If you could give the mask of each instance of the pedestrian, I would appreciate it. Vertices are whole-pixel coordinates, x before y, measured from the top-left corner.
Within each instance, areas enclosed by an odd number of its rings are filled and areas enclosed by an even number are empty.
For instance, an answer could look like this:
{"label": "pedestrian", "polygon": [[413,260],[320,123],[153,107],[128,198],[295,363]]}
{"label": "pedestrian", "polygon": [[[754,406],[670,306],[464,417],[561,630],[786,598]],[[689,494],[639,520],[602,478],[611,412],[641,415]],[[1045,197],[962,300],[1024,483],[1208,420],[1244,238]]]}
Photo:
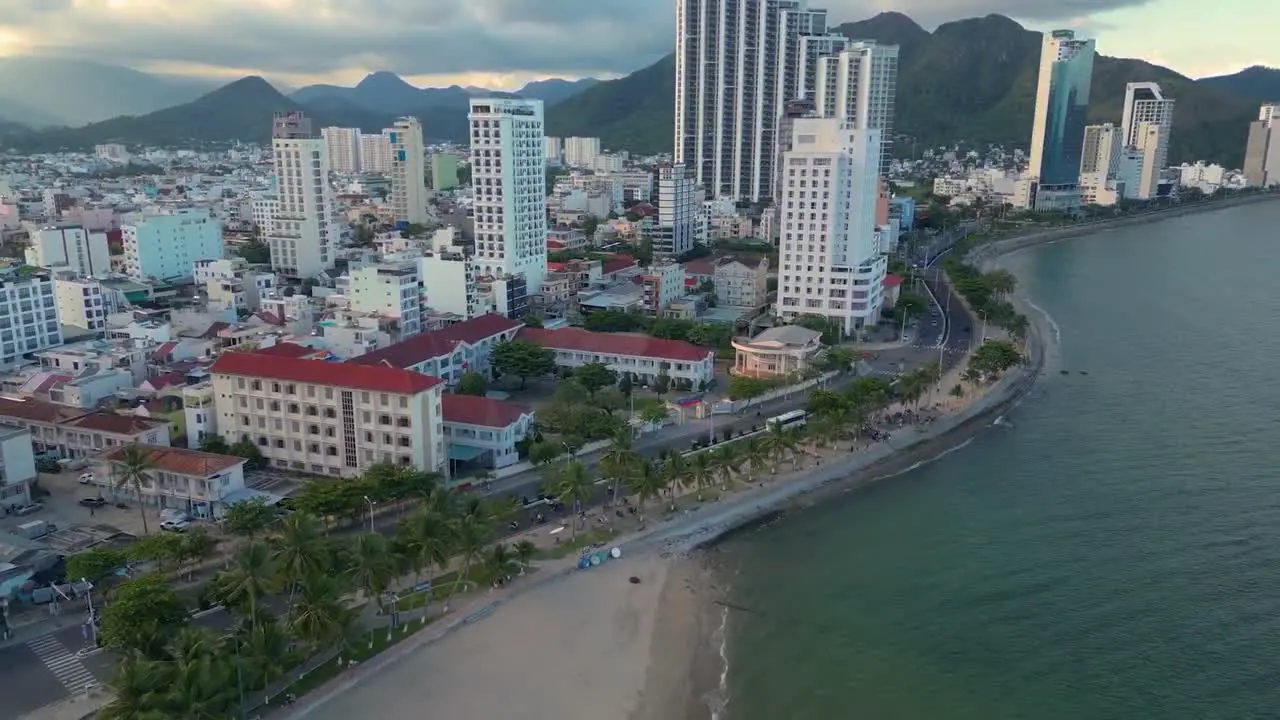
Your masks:
{"label": "pedestrian", "polygon": [[92,505],[89,509],[90,511],[90,516],[93,517],[94,517],[95,513],[95,508],[93,508]]}

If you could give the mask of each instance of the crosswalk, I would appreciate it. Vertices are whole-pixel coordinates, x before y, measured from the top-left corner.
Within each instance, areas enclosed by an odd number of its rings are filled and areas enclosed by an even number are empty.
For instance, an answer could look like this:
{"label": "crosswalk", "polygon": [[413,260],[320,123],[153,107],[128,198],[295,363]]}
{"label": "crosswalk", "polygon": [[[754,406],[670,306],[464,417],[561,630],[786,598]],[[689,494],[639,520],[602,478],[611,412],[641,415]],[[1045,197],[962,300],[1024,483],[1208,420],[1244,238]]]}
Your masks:
{"label": "crosswalk", "polygon": [[27,646],[69,692],[76,693],[84,690],[85,686],[97,682],[95,677],[84,665],[80,659],[62,643],[50,634],[26,642]]}

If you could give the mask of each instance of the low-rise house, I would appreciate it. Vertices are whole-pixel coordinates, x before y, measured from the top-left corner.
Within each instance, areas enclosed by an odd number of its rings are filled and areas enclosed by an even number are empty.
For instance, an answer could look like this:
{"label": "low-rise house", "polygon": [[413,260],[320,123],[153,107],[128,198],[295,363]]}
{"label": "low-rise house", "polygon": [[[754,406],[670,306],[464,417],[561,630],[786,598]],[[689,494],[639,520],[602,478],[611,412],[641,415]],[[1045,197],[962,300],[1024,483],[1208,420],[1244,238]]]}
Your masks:
{"label": "low-rise house", "polygon": [[714,377],[714,354],[712,350],[681,341],[654,338],[644,335],[624,333],[599,333],[576,328],[548,329],[522,328],[516,339],[530,341],[556,352],[557,367],[572,368],[593,363],[605,364],[618,373],[629,373],[642,383],[652,382],[660,375],[665,375],[674,381],[679,379],[692,388],[702,387],[704,383],[710,383]]}
{"label": "low-rise house", "polygon": [[442,398],[444,433],[450,461],[469,462],[495,469],[509,466],[519,461],[517,443],[524,439],[533,421],[533,412],[517,404],[484,397],[450,394],[445,394]]}
{"label": "low-rise house", "polygon": [[[244,458],[173,447],[143,445],[149,467],[136,490],[130,487],[117,490],[132,499],[140,498],[145,505],[161,509],[178,510],[196,518],[222,518],[227,505],[245,490]],[[118,486],[118,469],[126,448],[118,447],[100,455],[95,464],[94,483],[113,488]]]}
{"label": "low-rise house", "polygon": [[168,424],[164,421],[100,411],[86,412],[82,409],[33,400],[18,400],[0,397],[0,423],[29,428],[35,452],[51,452],[62,458],[76,459],[96,456],[105,450],[116,446],[137,443],[167,445],[170,441]]}
{"label": "low-rise house", "polygon": [[735,352],[735,364],[732,372],[736,375],[759,378],[784,376],[807,372],[813,361],[823,350],[821,339],[822,333],[796,325],[784,325],[765,330],[753,338],[736,338],[731,342]]}

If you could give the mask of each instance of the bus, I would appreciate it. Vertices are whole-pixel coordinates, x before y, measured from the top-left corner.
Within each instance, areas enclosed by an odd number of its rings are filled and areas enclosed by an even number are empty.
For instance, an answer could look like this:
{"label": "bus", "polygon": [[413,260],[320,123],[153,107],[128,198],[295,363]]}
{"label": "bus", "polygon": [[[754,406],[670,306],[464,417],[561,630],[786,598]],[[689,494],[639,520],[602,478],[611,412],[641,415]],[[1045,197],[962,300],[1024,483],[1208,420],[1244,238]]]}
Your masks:
{"label": "bus", "polygon": [[765,424],[767,428],[771,429],[776,426],[785,429],[805,426],[807,419],[807,411],[797,409],[768,419]]}

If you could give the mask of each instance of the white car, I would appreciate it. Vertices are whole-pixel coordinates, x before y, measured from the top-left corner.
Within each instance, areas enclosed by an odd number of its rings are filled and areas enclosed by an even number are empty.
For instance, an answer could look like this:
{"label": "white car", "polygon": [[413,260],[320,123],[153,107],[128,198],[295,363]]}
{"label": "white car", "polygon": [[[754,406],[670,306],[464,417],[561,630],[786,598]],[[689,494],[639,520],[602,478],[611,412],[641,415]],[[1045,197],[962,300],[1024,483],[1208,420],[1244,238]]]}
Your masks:
{"label": "white car", "polygon": [[91,472],[87,472],[81,474],[78,479],[79,484],[83,484],[88,485],[94,483],[95,475]]}
{"label": "white car", "polygon": [[161,523],[161,529],[165,531],[177,533],[182,533],[186,531],[189,525],[188,521],[182,520],[169,520]]}

